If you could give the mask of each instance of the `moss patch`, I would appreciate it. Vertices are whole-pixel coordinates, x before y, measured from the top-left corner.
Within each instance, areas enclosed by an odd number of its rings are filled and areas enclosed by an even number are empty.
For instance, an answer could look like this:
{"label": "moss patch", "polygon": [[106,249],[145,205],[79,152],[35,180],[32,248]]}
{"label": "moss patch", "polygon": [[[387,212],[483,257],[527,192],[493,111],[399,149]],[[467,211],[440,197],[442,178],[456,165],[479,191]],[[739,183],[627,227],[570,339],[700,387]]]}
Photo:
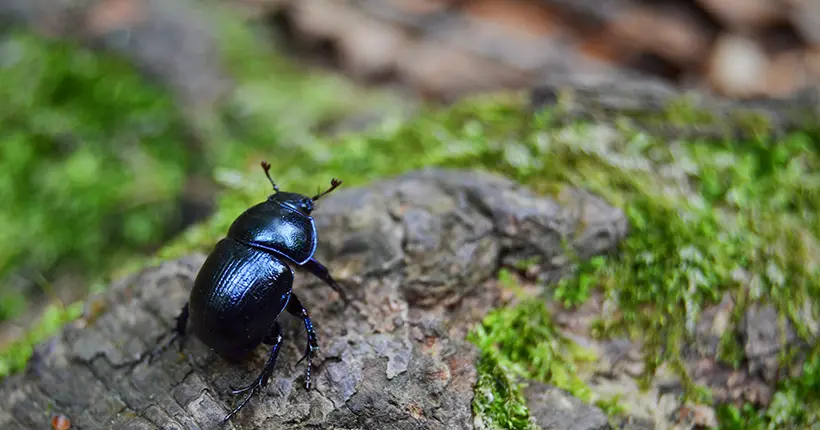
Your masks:
{"label": "moss patch", "polygon": [[26,304],[19,290],[10,288],[10,274],[42,280],[40,287],[49,289],[50,270],[58,266],[98,273],[120,261],[124,254],[157,246],[175,224],[178,213],[174,199],[181,190],[190,158],[183,143],[183,125],[171,101],[162,90],[147,84],[129,66],[118,60],[97,56],[66,43],[46,42],[22,33],[5,37],[2,44],[3,59],[0,65],[0,165],[0,198],[4,208],[0,217],[0,321],[15,316]]}
{"label": "moss patch", "polygon": [[577,366],[585,362],[592,362],[596,360],[595,354],[583,349],[570,340],[563,337],[552,325],[552,317],[544,302],[539,299],[528,299],[514,307],[496,310],[486,317],[480,326],[471,333],[470,340],[477,344],[484,352],[498,358],[499,361],[507,360],[505,365],[520,376],[525,378],[550,381],[556,386],[587,402],[591,400],[589,389],[583,381],[577,377]]}
{"label": "moss patch", "polygon": [[[535,181],[560,181],[588,188],[625,209],[633,230],[619,257],[582,264],[576,277],[564,281],[555,290],[555,297],[571,306],[579,303],[592,283],[619,305],[619,317],[598,322],[599,336],[626,335],[646,341],[647,379],[662,362],[678,369],[685,383],[687,397],[696,401],[708,401],[708,393],[689,382],[680,358],[682,345],[693,341],[694,325],[702,308],[718,301],[725,291],[734,295],[740,304],[737,315],[750,303],[774,303],[781,314],[788,317],[805,340],[810,338],[804,304],[809,304],[809,317],[820,317],[820,294],[817,209],[820,196],[818,136],[799,132],[778,140],[761,137],[751,141],[663,142],[641,134],[610,136],[594,135],[603,129],[576,127],[556,131],[546,129],[521,139],[530,141],[534,160],[542,156],[546,163]],[[811,363],[804,372],[809,376],[784,383],[769,411],[757,412],[747,408],[741,413],[722,415],[757,424],[753,428],[802,428],[818,421],[817,411],[819,402]],[[739,360],[737,346],[725,341],[721,354],[730,364]],[[512,360],[535,353],[530,345],[505,355]],[[516,175],[525,182],[534,177],[528,173]],[[810,363],[818,359],[815,351]]]}
{"label": "moss patch", "polygon": [[524,429],[531,427],[525,403],[519,392],[518,379],[530,379],[547,381],[588,403],[592,400],[589,388],[576,374],[578,365],[595,360],[595,355],[583,349],[570,340],[565,338],[553,327],[550,313],[541,299],[528,299],[516,307],[500,309],[493,312],[467,337],[483,351],[479,365],[480,374],[473,407],[489,427]]}
{"label": "moss patch", "polygon": [[520,429],[533,430],[538,429],[529,414],[525,400],[521,394],[515,373],[506,366],[510,362],[495,351],[487,350],[481,357],[478,363],[478,378],[475,389],[475,398],[473,404],[473,412],[483,428]]}

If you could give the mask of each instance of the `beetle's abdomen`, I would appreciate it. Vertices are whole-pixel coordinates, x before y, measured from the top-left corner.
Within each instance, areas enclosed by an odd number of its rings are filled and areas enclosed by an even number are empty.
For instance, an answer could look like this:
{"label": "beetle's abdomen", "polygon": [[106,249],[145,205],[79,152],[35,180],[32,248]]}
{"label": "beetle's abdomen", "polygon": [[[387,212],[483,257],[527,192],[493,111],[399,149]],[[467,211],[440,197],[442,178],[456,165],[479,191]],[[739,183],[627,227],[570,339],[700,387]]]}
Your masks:
{"label": "beetle's abdomen", "polygon": [[199,271],[189,301],[190,323],[197,337],[225,358],[238,359],[250,352],[264,339],[275,320],[289,301],[294,276],[292,270],[277,255],[246,246],[228,237],[219,241]]}
{"label": "beetle's abdomen", "polygon": [[266,201],[250,208],[238,217],[229,229],[228,236],[241,242],[252,244],[278,252],[301,265],[314,255],[317,245],[316,229],[313,218],[273,202]]}

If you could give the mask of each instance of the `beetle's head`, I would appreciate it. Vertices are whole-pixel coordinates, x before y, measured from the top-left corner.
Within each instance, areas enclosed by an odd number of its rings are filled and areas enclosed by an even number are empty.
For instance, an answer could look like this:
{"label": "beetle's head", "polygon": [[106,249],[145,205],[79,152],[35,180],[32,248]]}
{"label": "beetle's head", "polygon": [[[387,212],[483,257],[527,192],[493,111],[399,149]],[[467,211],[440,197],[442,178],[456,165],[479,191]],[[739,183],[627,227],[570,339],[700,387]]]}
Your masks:
{"label": "beetle's head", "polygon": [[271,167],[269,163],[262,161],[261,165],[274,190],[274,194],[270,195],[267,201],[278,203],[298,211],[306,215],[310,215],[314,208],[314,202],[323,196],[329,193],[342,184],[342,181],[335,178],[332,179],[330,188],[312,197],[308,197],[304,195],[290,192],[280,192],[277,186],[270,175],[269,171]]}
{"label": "beetle's head", "polygon": [[310,215],[314,208],[313,199],[300,194],[288,192],[277,192],[268,197],[268,201],[277,203],[300,212],[306,215]]}

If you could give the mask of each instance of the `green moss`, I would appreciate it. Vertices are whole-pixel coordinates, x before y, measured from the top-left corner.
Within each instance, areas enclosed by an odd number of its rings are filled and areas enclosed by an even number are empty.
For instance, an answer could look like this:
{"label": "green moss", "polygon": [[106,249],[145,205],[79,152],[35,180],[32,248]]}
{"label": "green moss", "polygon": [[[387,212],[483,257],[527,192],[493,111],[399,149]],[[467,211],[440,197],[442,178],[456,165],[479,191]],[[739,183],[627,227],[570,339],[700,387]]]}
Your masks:
{"label": "green moss", "polygon": [[614,414],[624,410],[616,398],[604,398],[594,395],[580,375],[590,373],[584,365],[598,361],[595,353],[580,346],[562,335],[553,325],[552,316],[541,298],[527,297],[515,277],[503,268],[499,274],[499,280],[503,286],[518,296],[523,301],[517,306],[495,310],[485,318],[479,326],[469,333],[468,340],[476,344],[483,353],[478,367],[479,374],[473,408],[477,415],[493,428],[518,429],[533,429],[527,410],[526,403],[520,392],[520,380],[532,380],[546,382],[565,390],[585,402],[599,404],[609,413]]}
{"label": "green moss", "polygon": [[[769,118],[760,111],[750,107],[744,108],[738,106],[730,112],[703,110],[696,94],[685,94],[669,98],[658,110],[654,105],[638,106],[630,110],[624,109],[617,115],[587,101],[585,117],[590,118],[612,120],[624,131],[630,133],[639,128],[644,128],[667,135],[685,134],[698,130],[708,130],[710,134],[720,134],[727,138],[733,138],[738,135],[749,136],[767,136],[773,132],[773,125]],[[811,117],[811,113],[787,112],[788,120],[806,127],[814,127],[816,119]],[[562,116],[566,102],[559,99],[558,117]],[[572,91],[567,91],[567,99],[572,100]]]}
{"label": "green moss", "polygon": [[760,113],[749,110],[747,111],[739,111],[730,116],[730,121],[736,124],[740,129],[745,130],[753,135],[766,136],[772,132],[772,125],[769,119]]}
{"label": "green moss", "polygon": [[662,113],[662,117],[661,121],[667,122],[676,126],[691,126],[694,124],[711,126],[717,124],[717,119],[709,113],[701,109],[698,109],[693,101],[690,97],[683,96],[670,101]]}
{"label": "green moss", "polygon": [[585,383],[577,376],[579,363],[592,362],[596,359],[594,353],[585,350],[570,340],[563,337],[552,325],[552,318],[543,301],[539,299],[527,299],[521,304],[515,307],[496,310],[485,318],[482,324],[471,333],[469,339],[480,347],[484,351],[493,355],[503,364],[521,377],[549,382],[558,387],[566,390],[584,401],[591,401],[591,394]]}
{"label": "green moss", "polygon": [[[782,315],[787,315],[806,339],[808,335],[805,319],[797,314],[801,304],[810,302],[815,319],[820,313],[817,306],[819,297],[817,241],[818,237],[817,208],[820,186],[816,172],[820,160],[816,151],[816,137],[798,133],[777,141],[764,138],[743,142],[688,142],[673,152],[668,144],[638,134],[605,152],[585,151],[590,155],[577,157],[584,149],[565,152],[578,172],[560,174],[577,185],[590,188],[624,208],[631,223],[632,231],[617,258],[609,258],[606,265],[582,265],[579,275],[559,285],[558,291],[586,291],[592,281],[620,306],[620,317],[598,323],[598,335],[626,334],[647,342],[647,379],[661,363],[666,363],[679,370],[685,383],[690,381],[679,362],[682,344],[692,341],[694,325],[702,308],[718,301],[724,293],[732,294],[738,303],[734,316],[736,323],[749,303],[774,303]],[[743,355],[731,332],[722,339],[721,357],[735,366]],[[615,167],[612,156],[615,151],[650,162],[642,168]],[[688,382],[687,395],[694,400],[707,401],[709,393]],[[685,181],[667,179],[656,173],[664,169],[671,173],[678,173]],[[736,275],[743,272],[751,276],[750,297],[746,294],[748,282],[736,280]],[[818,396],[801,397],[810,405],[817,406]],[[567,163],[567,158],[556,153],[551,154],[556,162]],[[551,172],[562,172],[556,164]]]}
{"label": "green moss", "polygon": [[553,296],[554,300],[560,302],[567,308],[572,308],[583,304],[590,296],[592,289],[596,287],[599,281],[601,274],[605,269],[604,265],[606,261],[603,257],[598,256],[585,261],[580,262],[580,268],[578,278],[570,278],[562,280],[555,286]]}
{"label": "green moss", "polygon": [[599,408],[611,419],[614,417],[624,416],[628,411],[626,407],[621,403],[621,399],[619,395],[617,395],[610,398],[604,399],[600,399],[595,402],[595,405]]}
{"label": "green moss", "polygon": [[479,375],[475,389],[475,397],[473,403],[473,410],[475,415],[486,428],[499,429],[534,430],[537,428],[529,415],[525,400],[520,392],[520,388],[513,373],[505,366],[506,360],[493,351],[485,351],[479,361],[477,367]]}
{"label": "green moss", "polygon": [[127,250],[146,250],[158,245],[176,223],[177,206],[174,200],[182,188],[185,170],[189,160],[183,140],[183,126],[169,97],[160,89],[145,83],[139,75],[121,61],[98,56],[69,44],[43,40],[17,32],[4,39],[1,49],[4,53],[0,71],[0,158],[0,199],[4,207],[0,218],[0,322],[15,315],[26,305],[20,290],[10,288],[12,274],[41,280],[40,287],[46,291],[55,266],[98,274],[117,263]]}

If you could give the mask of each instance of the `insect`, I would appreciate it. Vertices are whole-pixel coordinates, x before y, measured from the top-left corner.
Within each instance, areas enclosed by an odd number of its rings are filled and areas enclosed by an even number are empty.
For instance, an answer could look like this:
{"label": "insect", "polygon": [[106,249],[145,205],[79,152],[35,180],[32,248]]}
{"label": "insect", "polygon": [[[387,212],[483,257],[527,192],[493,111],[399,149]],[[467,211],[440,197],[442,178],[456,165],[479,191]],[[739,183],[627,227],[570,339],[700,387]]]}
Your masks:
{"label": "insect", "polygon": [[148,354],[149,363],[178,338],[181,351],[189,328],[205,344],[226,360],[237,361],[246,357],[260,344],[271,346],[267,361],[258,376],[247,386],[236,389],[231,386],[232,394],[248,393],[244,399],[222,420],[223,424],[242,409],[257,391],[265,387],[272,374],[283,339],[281,328],[277,319],[283,310],[303,320],[307,335],[307,347],[299,362],[307,359],[305,378],[306,390],[310,389],[310,376],[313,355],[318,349],[317,336],[307,311],[292,290],[294,275],[291,264],[303,268],[338,292],[345,304],[349,303],[348,298],[323,264],[314,258],[318,240],[316,227],[311,215],[315,202],[338,187],[342,182],[334,178],[329,189],[312,197],[280,190],[270,175],[270,164],[263,161],[261,165],[274,191],[266,200],[248,209],[237,218],[228,229],[227,236],[218,241],[198,272],[188,300],[176,318],[176,324],[171,337]]}

